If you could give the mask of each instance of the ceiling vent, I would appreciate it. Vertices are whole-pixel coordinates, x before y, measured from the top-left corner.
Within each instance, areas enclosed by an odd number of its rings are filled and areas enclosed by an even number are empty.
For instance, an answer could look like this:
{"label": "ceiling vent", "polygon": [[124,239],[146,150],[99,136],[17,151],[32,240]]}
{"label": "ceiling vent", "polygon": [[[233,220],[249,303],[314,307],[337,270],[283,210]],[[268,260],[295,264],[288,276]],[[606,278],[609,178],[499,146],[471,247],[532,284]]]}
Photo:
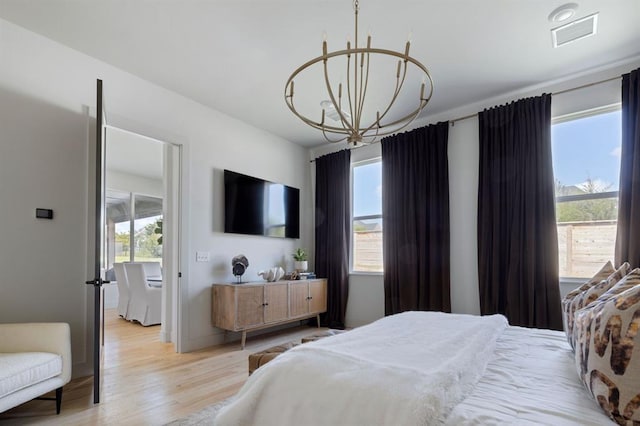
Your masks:
{"label": "ceiling vent", "polygon": [[551,30],[553,42],[553,47],[556,48],[584,38],[593,35],[597,33],[597,27],[598,13],[594,13],[594,14],[584,17]]}
{"label": "ceiling vent", "polygon": [[[341,121],[341,118],[332,101],[328,100],[324,100],[319,103],[324,111],[325,109],[325,114],[331,119],[335,121]],[[350,119],[351,114],[343,109],[341,110],[346,119]]]}

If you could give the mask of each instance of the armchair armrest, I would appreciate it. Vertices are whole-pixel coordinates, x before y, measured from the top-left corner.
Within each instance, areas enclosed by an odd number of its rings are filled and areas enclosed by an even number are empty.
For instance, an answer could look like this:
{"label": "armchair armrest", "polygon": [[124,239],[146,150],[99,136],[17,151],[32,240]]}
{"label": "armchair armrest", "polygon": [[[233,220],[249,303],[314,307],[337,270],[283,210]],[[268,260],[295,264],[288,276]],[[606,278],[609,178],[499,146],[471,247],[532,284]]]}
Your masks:
{"label": "armchair armrest", "polygon": [[71,357],[71,347],[70,328],[67,323],[16,323],[14,324],[0,324],[0,352],[10,353],[23,352],[46,352],[59,354],[62,358],[62,369],[61,378],[66,382],[70,381],[72,364]]}

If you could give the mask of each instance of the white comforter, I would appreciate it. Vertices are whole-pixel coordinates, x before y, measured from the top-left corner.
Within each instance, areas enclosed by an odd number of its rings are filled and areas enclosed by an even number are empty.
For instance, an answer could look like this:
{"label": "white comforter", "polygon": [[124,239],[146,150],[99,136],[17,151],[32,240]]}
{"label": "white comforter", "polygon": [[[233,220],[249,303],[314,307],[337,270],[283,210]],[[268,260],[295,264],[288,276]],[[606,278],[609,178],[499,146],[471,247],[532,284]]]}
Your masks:
{"label": "white comforter", "polygon": [[481,376],[493,354],[496,340],[507,325],[506,319],[498,315],[482,317],[431,312],[407,312],[385,318],[346,333],[299,346],[281,355],[255,372],[247,381],[234,400],[217,415],[215,425],[422,425],[442,422],[453,407],[469,393]]}

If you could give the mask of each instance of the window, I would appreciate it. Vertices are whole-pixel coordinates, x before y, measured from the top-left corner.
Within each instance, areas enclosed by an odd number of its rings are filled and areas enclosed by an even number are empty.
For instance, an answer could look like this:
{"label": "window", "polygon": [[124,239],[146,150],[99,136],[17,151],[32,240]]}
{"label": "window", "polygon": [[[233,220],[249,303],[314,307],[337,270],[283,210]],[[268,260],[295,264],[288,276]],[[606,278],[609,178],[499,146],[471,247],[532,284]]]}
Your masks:
{"label": "window", "polygon": [[141,261],[151,261],[162,262],[162,199],[148,196],[124,192],[108,191],[106,198],[106,212],[105,253],[107,257],[107,269],[112,268],[114,262]]}
{"label": "window", "polygon": [[592,277],[606,261],[614,259],[621,146],[621,114],[620,109],[609,111],[586,115],[582,114],[577,118],[559,121],[552,126],[552,150],[556,192],[556,216],[558,229],[560,277]]}
{"label": "window", "polygon": [[382,171],[380,158],[372,161],[358,163],[353,166],[352,209],[352,272],[383,272],[382,217]]}

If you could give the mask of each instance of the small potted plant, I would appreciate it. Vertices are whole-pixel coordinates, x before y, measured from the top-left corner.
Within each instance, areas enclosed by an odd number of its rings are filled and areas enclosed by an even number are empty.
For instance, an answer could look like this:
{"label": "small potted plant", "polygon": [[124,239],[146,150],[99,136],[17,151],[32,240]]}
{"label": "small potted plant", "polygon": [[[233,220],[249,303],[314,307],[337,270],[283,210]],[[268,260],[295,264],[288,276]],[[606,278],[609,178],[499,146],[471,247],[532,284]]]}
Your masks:
{"label": "small potted plant", "polygon": [[298,272],[305,272],[308,268],[307,254],[304,249],[298,247],[292,255],[295,261],[294,264],[294,269]]}

